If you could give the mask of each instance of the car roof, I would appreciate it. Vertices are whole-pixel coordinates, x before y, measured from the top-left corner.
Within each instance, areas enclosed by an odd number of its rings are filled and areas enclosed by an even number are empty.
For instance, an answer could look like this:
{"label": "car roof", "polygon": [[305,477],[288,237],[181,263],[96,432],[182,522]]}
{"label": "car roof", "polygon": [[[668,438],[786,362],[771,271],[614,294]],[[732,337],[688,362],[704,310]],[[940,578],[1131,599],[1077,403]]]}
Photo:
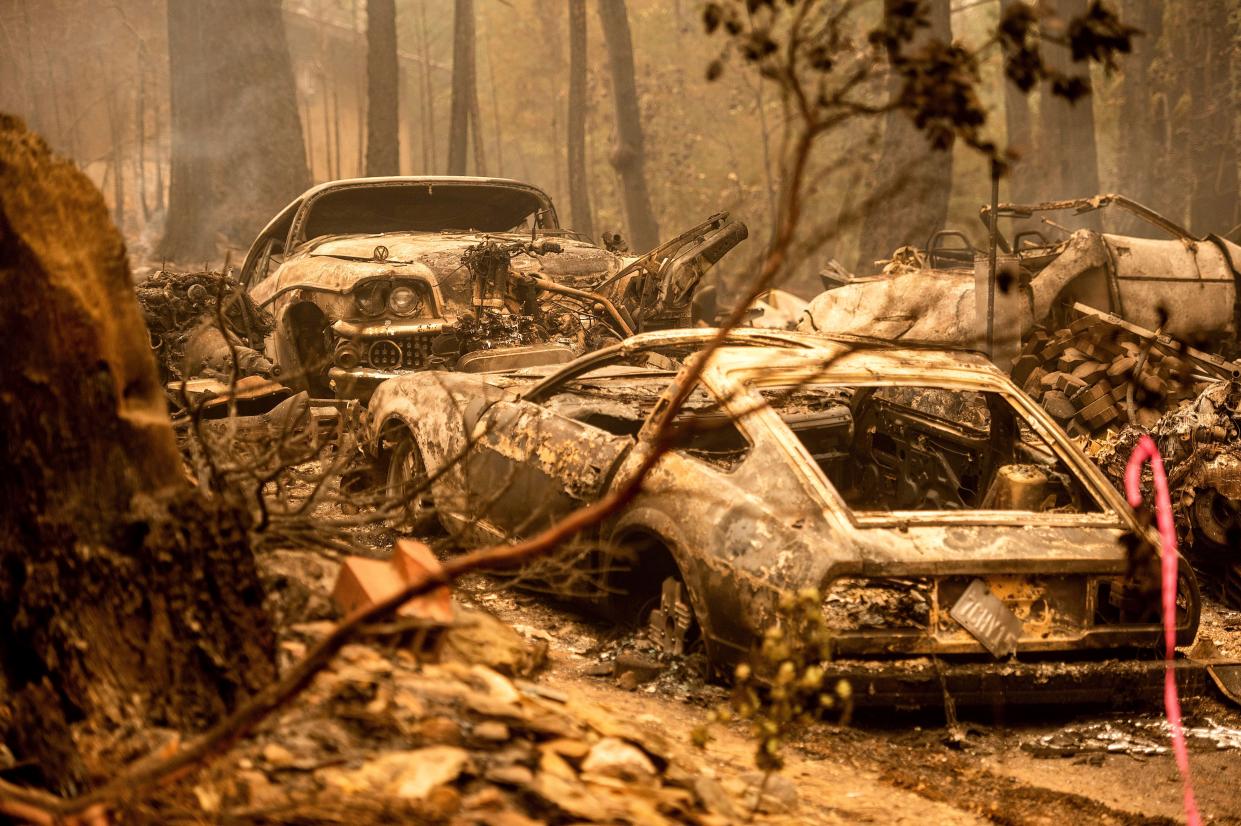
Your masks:
{"label": "car roof", "polygon": [[495,177],[459,176],[429,176],[383,176],[340,179],[318,184],[305,191],[299,198],[308,198],[330,189],[347,188],[354,186],[384,184],[438,184],[491,185],[522,189],[537,193],[550,202],[549,196],[541,189],[533,185],[512,179]]}
{"label": "car roof", "polygon": [[[916,342],[898,342],[861,336],[798,332],[751,328],[737,328],[729,332],[725,341],[713,357],[712,368],[728,372],[758,370],[776,367],[813,367],[825,376],[872,374],[881,377],[896,374],[925,374],[929,376],[965,374],[1007,385],[1007,376],[981,353]],[[638,334],[621,343],[628,349],[638,350],[681,343],[706,345],[720,333],[717,329],[697,328],[690,330],[672,330]]]}

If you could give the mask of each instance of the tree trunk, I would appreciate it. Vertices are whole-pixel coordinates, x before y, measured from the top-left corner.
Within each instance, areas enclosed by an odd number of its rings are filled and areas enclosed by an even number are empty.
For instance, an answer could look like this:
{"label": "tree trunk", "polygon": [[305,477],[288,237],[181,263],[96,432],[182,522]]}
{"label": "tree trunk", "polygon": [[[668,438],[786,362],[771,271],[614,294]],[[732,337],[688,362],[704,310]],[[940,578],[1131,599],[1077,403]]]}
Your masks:
{"label": "tree trunk", "polygon": [[167,0],[170,69],[172,150],[169,214],[161,251],[167,258],[197,261],[214,256],[217,232],[237,246],[246,246],[269,219],[310,184],[293,74],[279,0],[216,0],[208,5],[197,0]]}
{"label": "tree trunk", "polygon": [[428,175],[438,169],[437,137],[435,127],[434,89],[431,77],[431,66],[429,32],[426,16],[426,8],[427,0],[419,0],[419,43],[422,62],[423,106],[422,113],[424,125],[426,129],[427,151],[429,162],[424,171]]}
{"label": "tree trunk", "polygon": [[[1013,165],[1009,179],[1009,200],[1018,203],[1027,202],[1033,198],[1033,180],[1036,176],[1029,162],[1033,160],[1034,138],[1029,95],[1010,81],[1004,80],[1004,96],[1007,146],[1018,158]],[[1006,14],[1011,7],[1024,2],[1024,0],[1001,0],[1001,15]]]}
{"label": "tree trunk", "polygon": [[212,722],[238,700],[274,679],[274,635],[262,607],[262,591],[249,547],[245,512],[201,498],[186,482],[128,270],[123,239],[110,221],[101,194],[71,162],[56,157],[15,119],[0,116],[0,288],[7,297],[0,310],[0,344],[7,355],[0,366],[0,427],[4,472],[0,477],[0,622],[7,631],[0,640],[0,683],[6,706],[0,738],[59,792],[74,792],[97,773],[114,771],[99,746],[119,733],[155,725],[187,730]]}
{"label": "tree trunk", "polygon": [[1237,170],[1237,152],[1233,137],[1234,114],[1230,65],[1234,43],[1232,32],[1233,3],[1222,0],[1195,3],[1194,13],[1186,18],[1186,23],[1194,27],[1194,35],[1191,44],[1193,60],[1187,61],[1189,70],[1190,123],[1188,148],[1193,176],[1188,225],[1196,234],[1227,233],[1236,226],[1239,192]]}
{"label": "tree trunk", "polygon": [[[1121,75],[1119,120],[1122,125],[1122,139],[1116,145],[1118,180],[1109,188],[1160,211],[1164,208],[1159,202],[1162,197],[1158,166],[1160,159],[1167,150],[1165,123],[1158,113],[1161,102],[1154,86],[1152,67],[1162,30],[1162,10],[1147,0],[1126,0],[1121,10],[1121,17],[1128,24],[1138,28],[1144,33],[1134,39],[1132,53],[1120,62]],[[1159,234],[1157,230],[1135,216],[1111,216],[1117,231],[1127,234]]]}
{"label": "tree trunk", "polygon": [[589,194],[586,156],[587,76],[587,29],[586,0],[568,0],[569,22],[569,76],[567,152],[571,227],[589,238],[594,238],[593,222]]}
{"label": "tree trunk", "polygon": [[473,0],[454,0],[454,23],[451,112],[448,159],[448,175],[465,175],[469,143],[469,124],[471,104],[475,97],[475,62],[474,58],[475,28]]}
{"label": "tree trunk", "polygon": [[474,174],[484,176],[488,175],[484,137],[484,130],[481,120],[481,112],[476,81],[469,88],[470,97],[469,118],[474,157]]}
{"label": "tree trunk", "polygon": [[368,90],[366,155],[366,176],[396,175],[399,171],[399,136],[398,127],[399,99],[395,0],[367,0],[367,68]]}
{"label": "tree trunk", "polygon": [[147,115],[146,92],[146,70],[145,49],[140,47],[136,71],[138,78],[138,89],[136,105],[135,136],[136,156],[135,160],[136,174],[136,185],[138,192],[138,204],[141,210],[144,231],[150,218],[150,211],[146,173],[146,119]]}
{"label": "tree trunk", "polygon": [[[864,214],[859,246],[859,269],[864,272],[873,272],[873,262],[890,257],[895,250],[906,245],[925,246],[932,234],[944,228],[952,186],[953,162],[951,146],[943,150],[932,148],[904,110],[894,109],[885,114],[883,135],[875,177],[876,202]],[[948,42],[952,38],[949,2],[930,3],[931,26],[925,37]],[[901,94],[903,83],[894,73],[889,80],[889,94],[894,101]],[[899,14],[900,0],[885,0],[884,14]],[[920,44],[914,43],[909,48],[917,50]]]}
{"label": "tree trunk", "polygon": [[635,80],[634,55],[630,28],[624,0],[599,0],[598,9],[609,56],[615,112],[616,140],[610,160],[621,179],[630,246],[635,252],[645,252],[659,244],[659,227],[652,208],[645,173],[645,151],[640,109]]}
{"label": "tree trunk", "polygon": [[[1051,93],[1045,85],[1042,92],[1038,115],[1038,142],[1037,163],[1026,168],[1041,182],[1036,194],[1038,200],[1064,199],[1099,195],[1099,181],[1095,124],[1093,105],[1095,95],[1089,95],[1072,102]],[[1053,7],[1056,17],[1049,21],[1054,28],[1053,34],[1062,34],[1067,20],[1086,15],[1088,0],[1056,0]],[[1062,72],[1079,74],[1088,71],[1085,64],[1073,64],[1067,46],[1047,45],[1044,49],[1045,59],[1051,67]]]}

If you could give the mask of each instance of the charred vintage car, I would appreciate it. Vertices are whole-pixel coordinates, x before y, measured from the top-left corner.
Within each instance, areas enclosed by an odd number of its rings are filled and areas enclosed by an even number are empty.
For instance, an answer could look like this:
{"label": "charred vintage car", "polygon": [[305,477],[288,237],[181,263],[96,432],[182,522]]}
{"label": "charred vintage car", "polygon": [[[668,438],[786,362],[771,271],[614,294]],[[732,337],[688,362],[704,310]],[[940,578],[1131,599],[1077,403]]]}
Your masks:
{"label": "charred vintage car", "polygon": [[599,247],[560,225],[551,199],[536,187],[505,179],[450,177],[391,177],[334,181],[308,190],[273,219],[252,245],[239,276],[256,302],[275,316],[275,331],[267,347],[285,382],[316,395],[364,399],[381,380],[430,367],[473,372],[566,362],[584,352],[639,331],[693,323],[693,300],[704,272],[746,236],[746,227],[721,213],[642,256],[625,256]]}
{"label": "charred vintage car", "polygon": [[[595,607],[646,614],[666,648],[675,652],[699,638],[716,669],[740,661],[775,622],[782,594],[819,588],[838,670],[855,680],[854,694],[864,701],[939,699],[946,684],[961,697],[991,695],[999,682],[1006,701],[1046,701],[1153,685],[1134,678],[1163,676],[1151,656],[1160,637],[1156,552],[1128,554],[1123,539],[1149,537],[1118,493],[1045,412],[982,356],[849,339],[750,329],[735,331],[714,355],[678,416],[693,423],[677,446],[658,460],[636,495],[605,521],[580,560],[560,573],[573,581],[554,590],[581,596]],[[376,391],[369,408],[371,444],[388,466],[389,491],[409,502],[407,516],[423,528],[434,517],[465,546],[529,535],[625,483],[650,449],[684,365],[715,331],[685,330],[639,335],[561,366],[508,375],[421,374],[387,382]],[[1201,603],[1192,571],[1182,565],[1177,626],[1182,644],[1195,637]],[[1113,683],[1087,678],[1103,659]]]}

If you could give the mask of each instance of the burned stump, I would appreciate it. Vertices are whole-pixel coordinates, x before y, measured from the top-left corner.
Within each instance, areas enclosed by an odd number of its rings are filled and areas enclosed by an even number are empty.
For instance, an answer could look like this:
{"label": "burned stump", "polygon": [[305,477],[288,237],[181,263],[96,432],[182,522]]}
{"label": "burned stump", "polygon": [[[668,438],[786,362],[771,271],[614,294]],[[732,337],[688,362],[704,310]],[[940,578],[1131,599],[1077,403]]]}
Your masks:
{"label": "burned stump", "polygon": [[0,640],[0,736],[18,758],[33,765],[44,782],[65,793],[81,788],[96,772],[113,770],[119,735],[154,726],[191,730],[205,724],[274,677],[274,641],[247,536],[247,515],[201,495],[185,480],[145,330],[135,301],[123,244],[98,191],[70,162],[57,157],[17,120],[0,114],[0,343],[0,427],[5,473],[0,474],[0,622],[8,631]]}

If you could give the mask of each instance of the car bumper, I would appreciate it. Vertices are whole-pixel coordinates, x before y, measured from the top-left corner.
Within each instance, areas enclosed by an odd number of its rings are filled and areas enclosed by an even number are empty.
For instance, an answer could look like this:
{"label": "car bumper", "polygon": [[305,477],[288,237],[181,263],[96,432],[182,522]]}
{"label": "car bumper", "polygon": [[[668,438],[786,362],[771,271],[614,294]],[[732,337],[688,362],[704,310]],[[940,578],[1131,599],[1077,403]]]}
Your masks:
{"label": "car bumper", "polygon": [[328,377],[337,399],[356,399],[365,404],[378,386],[388,379],[409,375],[412,371],[388,371],[365,368],[347,369],[334,367],[328,370]]}
{"label": "car bumper", "polygon": [[[912,661],[836,661],[827,665],[827,685],[843,679],[849,682],[855,707],[922,708],[943,706],[948,698],[958,705],[1032,705],[1077,703],[1129,707],[1157,704],[1163,696],[1166,663],[1160,659],[1098,659],[1074,661],[1010,662],[958,662],[920,658]],[[1241,664],[1211,664],[1182,657],[1173,662],[1173,671],[1181,698],[1204,695],[1213,683],[1207,667],[1241,669]]]}

